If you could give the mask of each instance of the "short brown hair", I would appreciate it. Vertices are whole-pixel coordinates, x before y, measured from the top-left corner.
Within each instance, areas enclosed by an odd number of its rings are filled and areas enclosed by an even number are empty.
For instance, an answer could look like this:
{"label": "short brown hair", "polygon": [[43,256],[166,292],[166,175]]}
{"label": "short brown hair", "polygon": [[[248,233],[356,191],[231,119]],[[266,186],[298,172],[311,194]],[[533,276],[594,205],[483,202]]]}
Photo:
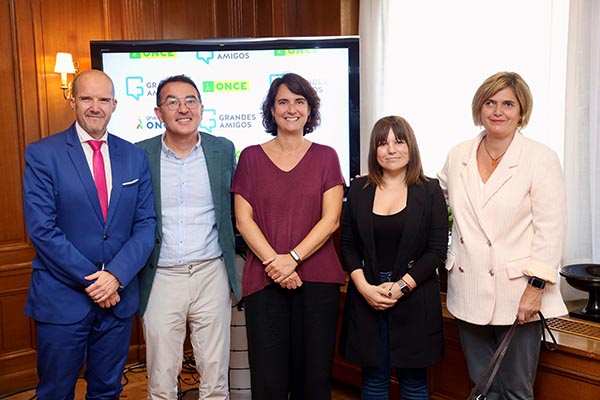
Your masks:
{"label": "short brown hair", "polygon": [[519,104],[521,117],[518,125],[524,128],[528,123],[532,111],[533,103],[533,98],[529,87],[522,77],[518,74],[513,72],[498,72],[485,80],[478,89],[473,97],[472,106],[472,115],[475,126],[482,126],[481,115],[481,110],[485,102],[501,90],[508,88],[512,89]]}
{"label": "short brown hair", "polygon": [[407,144],[410,158],[407,167],[405,178],[405,182],[408,186],[414,183],[420,184],[422,180],[427,180],[423,172],[420,154],[416,138],[410,124],[403,118],[399,116],[387,116],[379,119],[373,126],[371,133],[368,157],[368,177],[366,185],[373,184],[379,187],[383,182],[383,169],[379,164],[377,160],[377,149],[379,145],[386,142],[391,129],[397,139],[403,141]]}

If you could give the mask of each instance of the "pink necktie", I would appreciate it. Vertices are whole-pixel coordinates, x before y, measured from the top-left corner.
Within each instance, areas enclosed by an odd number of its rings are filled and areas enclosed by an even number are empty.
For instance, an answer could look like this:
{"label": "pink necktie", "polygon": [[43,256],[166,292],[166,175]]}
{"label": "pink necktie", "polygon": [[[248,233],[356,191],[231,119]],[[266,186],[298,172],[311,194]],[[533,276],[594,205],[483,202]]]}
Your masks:
{"label": "pink necktie", "polygon": [[102,213],[105,222],[106,220],[108,205],[108,197],[104,161],[103,156],[100,149],[104,141],[93,140],[87,141],[93,150],[93,171],[95,183],[97,190]]}

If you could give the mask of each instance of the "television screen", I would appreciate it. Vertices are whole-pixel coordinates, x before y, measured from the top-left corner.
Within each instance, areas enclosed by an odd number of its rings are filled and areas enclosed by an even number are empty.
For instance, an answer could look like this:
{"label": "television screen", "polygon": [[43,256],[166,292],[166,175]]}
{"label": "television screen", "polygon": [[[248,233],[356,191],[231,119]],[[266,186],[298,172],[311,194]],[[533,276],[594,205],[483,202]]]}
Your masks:
{"label": "television screen", "polygon": [[156,102],[156,88],[161,80],[172,75],[185,74],[192,78],[200,90],[205,109],[200,130],[232,140],[238,153],[249,145],[264,143],[273,138],[263,130],[261,105],[273,79],[288,72],[298,73],[311,83],[321,98],[321,125],[306,139],[331,146],[337,151],[346,182],[360,171],[359,106],[359,39],[353,37],[306,37],[274,39],[227,39],[156,41],[90,41],[92,68],[103,70],[113,79],[118,105],[109,125],[109,131],[130,141],[135,142],[161,134],[165,129],[154,113]]}

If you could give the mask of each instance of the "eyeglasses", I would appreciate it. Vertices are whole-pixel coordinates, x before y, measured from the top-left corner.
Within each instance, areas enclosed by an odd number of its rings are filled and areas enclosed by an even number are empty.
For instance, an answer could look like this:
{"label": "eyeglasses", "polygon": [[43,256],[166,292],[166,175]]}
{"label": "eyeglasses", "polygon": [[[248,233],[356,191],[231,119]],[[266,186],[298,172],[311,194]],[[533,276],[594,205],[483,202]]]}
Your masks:
{"label": "eyeglasses", "polygon": [[189,96],[181,100],[175,97],[169,97],[162,103],[158,106],[166,105],[167,108],[174,111],[179,109],[179,108],[182,103],[190,110],[197,109],[200,103],[199,99],[193,96]]}

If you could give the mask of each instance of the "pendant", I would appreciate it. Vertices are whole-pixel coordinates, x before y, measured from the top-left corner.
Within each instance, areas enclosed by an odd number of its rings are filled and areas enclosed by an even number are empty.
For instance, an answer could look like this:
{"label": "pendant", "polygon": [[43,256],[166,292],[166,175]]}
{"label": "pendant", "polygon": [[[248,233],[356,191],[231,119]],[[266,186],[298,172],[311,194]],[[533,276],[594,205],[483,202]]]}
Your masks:
{"label": "pendant", "polygon": [[492,161],[492,166],[495,167],[498,165],[499,161],[500,160],[494,159],[490,160]]}

